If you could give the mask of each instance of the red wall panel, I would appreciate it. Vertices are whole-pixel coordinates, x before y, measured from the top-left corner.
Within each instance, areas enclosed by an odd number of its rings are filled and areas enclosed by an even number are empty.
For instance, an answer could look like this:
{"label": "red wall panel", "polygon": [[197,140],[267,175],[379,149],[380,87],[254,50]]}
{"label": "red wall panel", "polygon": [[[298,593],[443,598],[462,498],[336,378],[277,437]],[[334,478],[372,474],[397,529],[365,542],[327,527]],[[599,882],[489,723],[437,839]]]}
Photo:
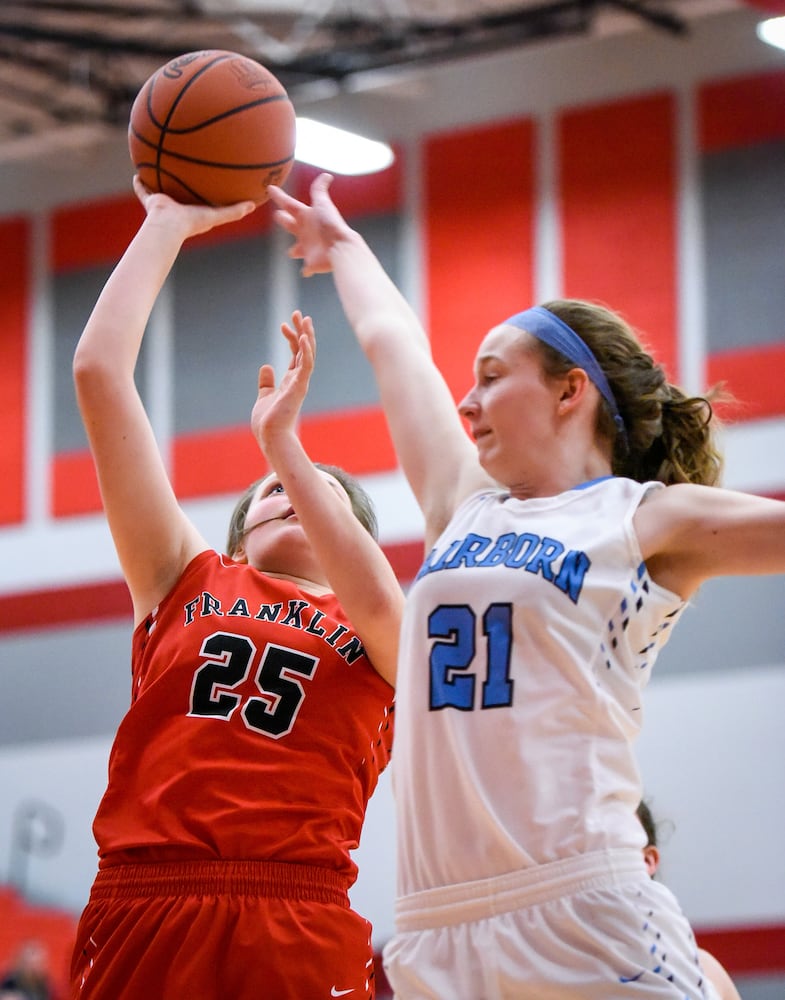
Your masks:
{"label": "red wall panel", "polygon": [[90,452],[86,451],[61,453],[53,457],[51,472],[51,512],[56,517],[90,513],[100,511],[102,506],[96,473]]}
{"label": "red wall panel", "polygon": [[471,385],[474,356],[483,336],[495,324],[532,304],[533,280],[535,199],[534,156],[535,127],[529,119],[431,136],[424,149],[424,191],[423,220],[428,323],[435,359],[457,398],[461,398]]}
{"label": "red wall panel", "polygon": [[0,222],[0,428],[0,468],[3,478],[3,488],[0,492],[0,524],[20,522],[24,516],[24,483],[26,462],[25,417],[26,375],[27,368],[26,339],[29,320],[27,305],[29,290],[28,272],[30,249],[30,236],[28,224],[22,219],[11,219]]}
{"label": "red wall panel", "polygon": [[698,91],[699,136],[700,148],[705,152],[750,145],[771,140],[785,138],[785,71],[767,73],[704,84]]}
{"label": "red wall panel", "polygon": [[[741,77],[707,84],[698,89],[698,130],[701,152],[708,154],[785,139],[785,71]],[[744,405],[730,406],[727,418],[742,421],[765,418],[785,414],[785,391],[781,378],[785,368],[785,344],[771,344],[711,354],[707,361],[709,384],[724,382],[729,390]]]}
{"label": "red wall panel", "polygon": [[720,408],[725,420],[732,421],[745,421],[773,417],[785,413],[785,343],[756,348],[740,349],[713,354],[708,357],[708,380],[710,385],[722,383],[737,403],[732,401]]}
{"label": "red wall panel", "polygon": [[54,212],[51,219],[51,267],[55,272],[72,269],[112,264],[120,257],[144,218],[144,212],[137,199],[130,194],[114,198],[62,207]]}
{"label": "red wall panel", "polygon": [[622,313],[641,335],[673,380],[678,381],[677,358],[677,236],[676,107],[673,95],[654,95],[575,110],[561,115],[558,133],[563,229],[563,281],[565,296],[599,301]]}

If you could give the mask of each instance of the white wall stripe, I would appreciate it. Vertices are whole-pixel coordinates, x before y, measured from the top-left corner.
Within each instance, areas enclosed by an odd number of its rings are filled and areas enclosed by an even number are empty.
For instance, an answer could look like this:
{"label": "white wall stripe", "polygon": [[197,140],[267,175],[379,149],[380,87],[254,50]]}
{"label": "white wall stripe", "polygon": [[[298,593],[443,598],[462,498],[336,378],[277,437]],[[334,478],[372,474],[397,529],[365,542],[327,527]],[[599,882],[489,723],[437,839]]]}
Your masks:
{"label": "white wall stripe", "polygon": [[31,229],[31,249],[29,267],[30,294],[27,304],[30,320],[27,361],[27,375],[25,496],[27,517],[32,528],[46,523],[49,518],[51,486],[51,460],[53,433],[53,334],[51,277],[48,270],[49,252],[49,214],[39,212],[29,217]]}
{"label": "white wall stripe", "polygon": [[536,152],[535,195],[534,296],[535,302],[541,302],[562,296],[563,276],[561,206],[559,198],[560,165],[557,152],[554,116],[552,112],[547,112],[538,117],[536,135]]}
{"label": "white wall stripe", "polygon": [[292,242],[291,237],[276,225],[270,235],[270,279],[269,286],[270,296],[267,302],[266,315],[259,316],[259,364],[268,363],[273,366],[277,379],[281,378],[288,367],[290,359],[290,350],[287,342],[279,331],[281,321],[289,319],[294,308],[298,307],[296,285],[300,262],[288,258],[288,250]]}
{"label": "white wall stripe", "polygon": [[167,471],[171,472],[172,462],[173,418],[174,403],[173,396],[173,295],[171,283],[167,282],[160,293],[153,309],[145,336],[145,387],[146,409]]}
{"label": "white wall stripe", "polygon": [[705,292],[705,266],[696,111],[696,94],[694,84],[679,88],[677,92],[677,197],[675,206],[677,226],[677,259],[675,263],[678,284],[677,293],[678,308],[679,370],[677,380],[688,392],[698,394],[705,390],[707,345]]}

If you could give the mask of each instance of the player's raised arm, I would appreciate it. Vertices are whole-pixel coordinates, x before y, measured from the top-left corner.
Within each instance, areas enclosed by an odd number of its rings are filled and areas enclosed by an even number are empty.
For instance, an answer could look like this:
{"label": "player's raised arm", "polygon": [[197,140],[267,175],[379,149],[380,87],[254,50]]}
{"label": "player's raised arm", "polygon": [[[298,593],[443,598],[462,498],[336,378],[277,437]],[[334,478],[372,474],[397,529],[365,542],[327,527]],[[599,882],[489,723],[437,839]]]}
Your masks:
{"label": "player's raised arm", "polygon": [[292,350],[291,364],[276,388],[273,369],[267,364],[260,369],[258,397],[252,413],[251,423],[254,434],[284,489],[332,589],[362,640],[369,657],[377,671],[391,684],[395,683],[399,631],[404,599],[393,570],[377,542],[354,515],[348,496],[338,482],[316,468],[306,453],[296,433],[296,423],[314,365],[315,341],[311,319],[295,312],[291,324],[281,326]]}
{"label": "player's raised arm", "polygon": [[156,299],[185,239],[218,225],[238,219],[255,207],[251,202],[220,209],[180,205],[163,194],[151,194],[135,178],[135,189],[148,215],[102,290],[77,346],[73,366],[77,399],[95,464],[104,508],[124,575],[131,593],[137,622],[165,595],[190,559],[207,545],[179,507],[172,489],[152,429],[134,382],[134,371],[146,325]]}
{"label": "player's raised arm", "polygon": [[474,489],[489,481],[478,464],[475,450],[462,425],[452,395],[432,359],[429,341],[418,319],[362,237],[345,222],[328,194],[330,175],[322,174],[312,183],[311,205],[306,205],[277,188],[269,188],[271,200],[277,205],[276,221],[295,238],[289,256],[302,259],[304,275],[331,272],[346,315],[375,373],[381,398],[398,457],[426,519],[428,536],[432,537],[439,533],[462,498]]}

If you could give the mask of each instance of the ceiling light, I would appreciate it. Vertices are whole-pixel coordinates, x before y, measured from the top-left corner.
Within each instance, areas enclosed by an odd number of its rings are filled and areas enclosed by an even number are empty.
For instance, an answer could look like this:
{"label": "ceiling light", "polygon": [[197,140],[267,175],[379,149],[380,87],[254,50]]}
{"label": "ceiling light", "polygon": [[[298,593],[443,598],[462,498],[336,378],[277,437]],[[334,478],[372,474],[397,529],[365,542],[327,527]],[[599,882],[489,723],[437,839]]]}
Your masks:
{"label": "ceiling light", "polygon": [[778,48],[785,49],[785,16],[781,16],[768,19],[758,23],[756,30],[758,37],[763,41]]}
{"label": "ceiling light", "polygon": [[386,143],[369,139],[348,131],[306,118],[298,117],[296,122],[297,130],[296,136],[295,159],[334,173],[356,175],[378,172],[390,166],[394,159],[393,151]]}

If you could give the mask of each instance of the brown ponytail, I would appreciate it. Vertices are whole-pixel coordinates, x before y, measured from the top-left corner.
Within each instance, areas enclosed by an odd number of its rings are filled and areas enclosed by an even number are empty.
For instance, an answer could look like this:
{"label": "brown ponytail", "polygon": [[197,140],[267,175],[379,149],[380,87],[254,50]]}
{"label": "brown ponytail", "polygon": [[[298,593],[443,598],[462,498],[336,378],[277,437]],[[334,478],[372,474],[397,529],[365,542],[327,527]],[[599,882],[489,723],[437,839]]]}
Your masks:
{"label": "brown ponytail", "polygon": [[[613,444],[612,468],[615,474],[641,481],[658,480],[666,484],[685,482],[712,485],[719,484],[723,459],[714,442],[716,422],[711,402],[718,395],[715,390],[704,396],[689,397],[677,386],[669,384],[662,368],[643,347],[630,326],[616,313],[600,305],[579,300],[556,300],[543,305],[570,326],[588,345],[606,375],[627,431],[626,443],[617,432],[607,405],[603,402],[598,411],[597,434]],[[561,374],[575,365],[548,346],[537,342],[547,374]]]}

